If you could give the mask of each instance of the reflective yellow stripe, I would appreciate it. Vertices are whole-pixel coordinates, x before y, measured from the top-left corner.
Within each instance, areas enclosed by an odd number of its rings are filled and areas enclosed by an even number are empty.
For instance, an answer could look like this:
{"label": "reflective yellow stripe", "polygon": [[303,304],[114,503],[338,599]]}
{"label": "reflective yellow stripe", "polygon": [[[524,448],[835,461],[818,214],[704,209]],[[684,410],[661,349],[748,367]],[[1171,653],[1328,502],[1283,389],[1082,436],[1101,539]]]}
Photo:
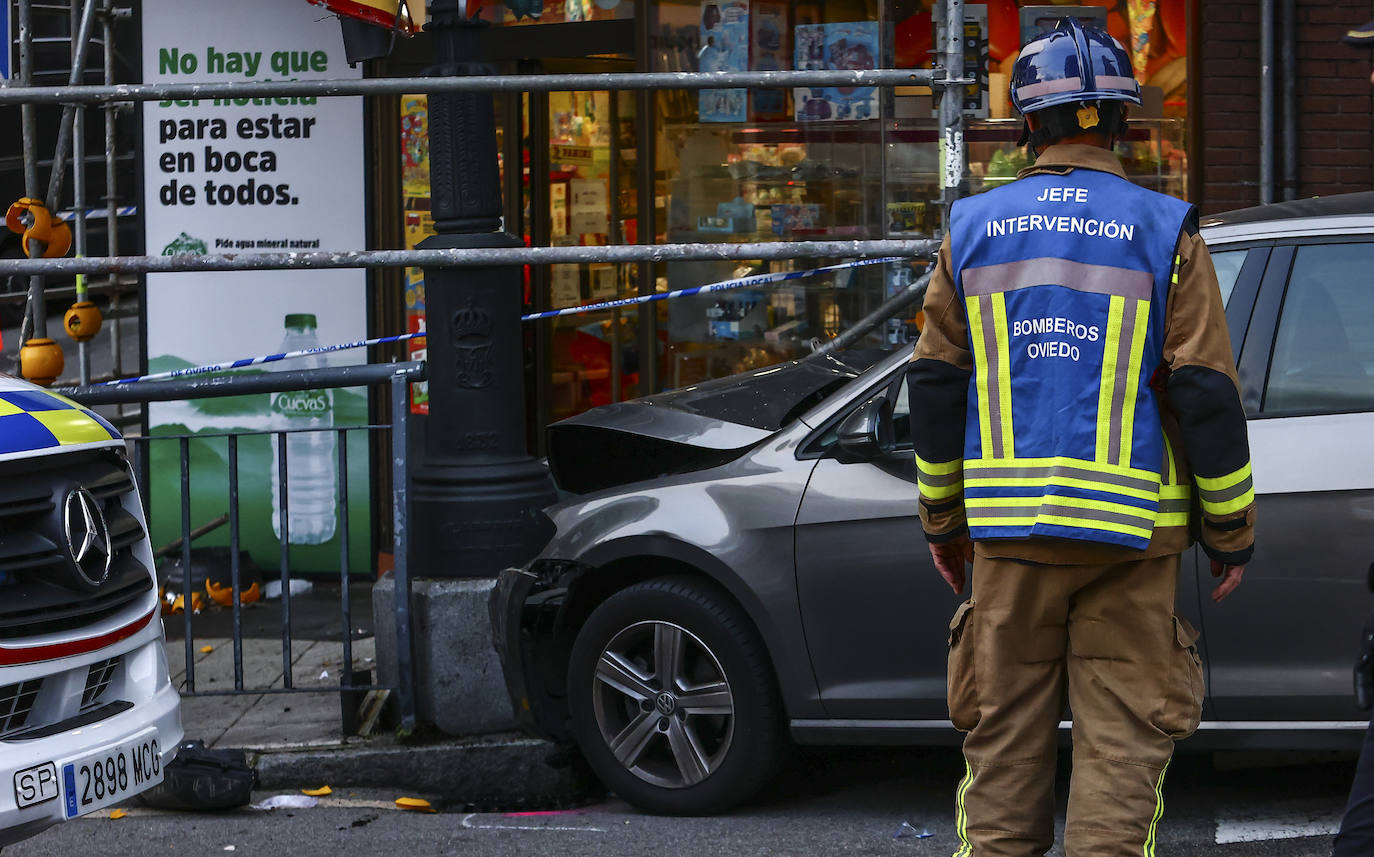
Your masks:
{"label": "reflective yellow stripe", "polygon": [[1196,482],[1201,490],[1211,492],[1218,492],[1232,487],[1251,476],[1251,466],[1248,461],[1243,467],[1229,474],[1219,477],[1209,477],[1195,476]]}
{"label": "reflective yellow stripe", "polygon": [[1228,515],[1241,510],[1254,503],[1254,492],[1251,488],[1243,494],[1231,500],[1220,503],[1211,502],[1200,495],[1201,504],[1204,512],[1213,516],[1221,516]]}
{"label": "reflective yellow stripe", "polygon": [[964,802],[965,794],[973,782],[974,776],[971,766],[965,758],[966,768],[966,775],[956,792],[956,832],[961,844],[952,857],[969,857],[972,851],[971,844],[967,837],[967,815]]}
{"label": "reflective yellow stripe", "polygon": [[1204,512],[1209,515],[1216,516],[1228,515],[1245,508],[1255,501],[1250,465],[1248,461],[1243,467],[1222,477],[1195,477],[1199,488],[1199,498]]}
{"label": "reflective yellow stripe", "polygon": [[963,459],[955,459],[947,462],[937,463],[928,461],[922,458],[917,454],[915,458],[918,469],[924,473],[933,476],[941,476],[954,474],[960,472],[963,467]]}
{"label": "reflective yellow stripe", "polygon": [[1121,460],[1129,463],[1132,458],[1133,431],[1135,416],[1135,411],[1143,358],[1143,347],[1149,319],[1150,301],[1141,300],[1137,302],[1129,359],[1127,380],[1123,402],[1123,411],[1120,417],[1121,430],[1119,452]]}
{"label": "reflective yellow stripe", "polygon": [[1058,515],[1039,515],[1032,517],[980,517],[970,508],[968,515],[968,526],[990,528],[1000,526],[1030,526],[1038,523],[1099,530],[1138,536],[1148,540],[1154,530],[1136,527],[1117,522],[1108,522],[1082,518],[1075,518]]}
{"label": "reflective yellow stripe", "polygon": [[1143,857],[1154,857],[1157,825],[1163,813],[1164,805],[1162,787],[1169,763],[1167,760],[1161,771],[1155,788],[1156,802],[1156,809],[1150,824],[1142,852]]}
{"label": "reflective yellow stripe", "polygon": [[962,481],[948,485],[932,485],[922,480],[918,477],[918,489],[921,496],[931,500],[946,500],[954,497],[962,493],[963,489]]}
{"label": "reflective yellow stripe", "polygon": [[1176,460],[1166,432],[1163,436],[1166,458],[1165,482],[1166,485],[1174,485],[1178,482]]}
{"label": "reflective yellow stripe", "polygon": [[1112,440],[1111,425],[1111,414],[1117,368],[1118,344],[1120,340],[1125,303],[1125,298],[1113,295],[1110,299],[1110,307],[1106,335],[1104,341],[1104,358],[1101,372],[1097,418],[1096,451],[1095,457],[1098,462],[1108,462]]}
{"label": "reflective yellow stripe", "polygon": [[973,355],[975,359],[976,389],[981,447],[985,455],[992,451],[992,434],[988,408],[988,381],[986,371],[985,346],[980,305],[977,297],[966,298],[969,331]]}
{"label": "reflective yellow stripe", "polygon": [[1009,350],[1009,337],[1005,304],[1005,293],[996,293],[991,296],[997,352],[998,381],[997,386],[1000,402],[1000,416],[1003,453],[1006,457],[1015,457],[1012,411],[1011,380]]}
{"label": "reflective yellow stripe", "polygon": [[983,458],[966,460],[963,465],[967,474],[984,469],[1013,468],[1040,468],[1071,467],[1095,471],[1105,474],[1139,479],[1158,483],[1161,475],[1154,471],[1122,465],[1112,465],[1102,461],[1092,461],[1064,456],[1033,458],[1008,458],[1002,459],[985,456]]}
{"label": "reflective yellow stripe", "polygon": [[41,423],[54,435],[60,445],[71,445],[107,441],[111,440],[111,435],[107,430],[83,411],[71,409],[48,411],[31,411],[29,416]]}
{"label": "reflective yellow stripe", "polygon": [[1181,255],[1176,254],[1173,267],[1171,279],[1172,284],[1177,285],[1179,282],[1179,273],[1181,266]]}
{"label": "reflective yellow stripe", "polygon": [[932,500],[944,500],[960,495],[963,485],[962,472],[963,459],[939,463],[928,462],[916,454],[915,459],[917,467],[917,481],[920,495]]}
{"label": "reflective yellow stripe", "polygon": [[1025,506],[1031,506],[1046,502],[1064,506],[1088,509],[1099,509],[1105,511],[1133,515],[1146,518],[1153,514],[1152,510],[1140,507],[1087,498],[1065,496],[1052,494],[1043,496],[1021,497],[979,497],[966,499],[965,504],[970,511],[979,508],[991,508]]}
{"label": "reflective yellow stripe", "polygon": [[1045,487],[1051,484],[1056,485],[1102,491],[1145,500],[1156,500],[1159,496],[1158,492],[1136,489],[1073,478],[1011,478],[981,479],[967,476],[964,483],[966,488],[985,487]]}

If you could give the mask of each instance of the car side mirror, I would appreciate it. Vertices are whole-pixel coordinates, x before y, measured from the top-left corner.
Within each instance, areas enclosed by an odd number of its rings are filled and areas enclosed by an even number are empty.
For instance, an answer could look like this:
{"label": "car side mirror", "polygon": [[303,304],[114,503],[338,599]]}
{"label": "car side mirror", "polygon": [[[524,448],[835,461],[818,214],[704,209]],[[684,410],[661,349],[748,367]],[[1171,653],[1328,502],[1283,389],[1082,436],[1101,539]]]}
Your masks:
{"label": "car side mirror", "polygon": [[893,429],[891,405],[886,396],[880,396],[868,402],[850,414],[841,424],[838,431],[837,446],[844,459],[854,461],[870,461],[883,455],[891,449]]}

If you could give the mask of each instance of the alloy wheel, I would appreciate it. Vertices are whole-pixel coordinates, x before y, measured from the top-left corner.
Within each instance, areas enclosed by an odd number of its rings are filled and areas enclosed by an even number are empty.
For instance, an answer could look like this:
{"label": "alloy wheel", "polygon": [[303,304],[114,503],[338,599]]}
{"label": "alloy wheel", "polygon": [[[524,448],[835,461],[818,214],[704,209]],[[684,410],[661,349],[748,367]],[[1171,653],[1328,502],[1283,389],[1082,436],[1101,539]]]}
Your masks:
{"label": "alloy wheel", "polygon": [[712,774],[726,758],[734,734],[735,705],[729,682],[720,662],[702,640],[684,627],[665,621],[643,621],[629,626],[616,633],[600,653],[593,678],[592,699],[596,724],[607,747],[625,769],[647,783],[666,788],[684,788],[698,784]]}

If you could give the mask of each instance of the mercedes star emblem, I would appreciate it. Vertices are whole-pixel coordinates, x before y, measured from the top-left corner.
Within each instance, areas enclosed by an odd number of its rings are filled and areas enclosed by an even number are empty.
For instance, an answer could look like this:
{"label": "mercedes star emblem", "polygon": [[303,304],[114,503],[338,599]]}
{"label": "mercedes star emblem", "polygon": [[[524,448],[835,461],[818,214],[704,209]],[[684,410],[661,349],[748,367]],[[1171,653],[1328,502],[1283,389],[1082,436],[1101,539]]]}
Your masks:
{"label": "mercedes star emblem", "polygon": [[100,586],[108,578],[112,563],[112,551],[109,530],[98,502],[90,492],[82,487],[70,491],[65,499],[64,514],[65,532],[69,554],[79,574],[92,586]]}

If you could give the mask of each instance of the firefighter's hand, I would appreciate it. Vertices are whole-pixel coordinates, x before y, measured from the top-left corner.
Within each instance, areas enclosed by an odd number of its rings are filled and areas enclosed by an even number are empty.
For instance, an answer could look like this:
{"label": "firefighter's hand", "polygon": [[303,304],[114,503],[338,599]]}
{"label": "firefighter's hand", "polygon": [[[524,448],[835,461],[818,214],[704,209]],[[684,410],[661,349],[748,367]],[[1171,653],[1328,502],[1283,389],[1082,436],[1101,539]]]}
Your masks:
{"label": "firefighter's hand", "polygon": [[1240,585],[1245,567],[1241,565],[1228,565],[1212,558],[1211,563],[1211,572],[1214,577],[1221,578],[1212,594],[1212,599],[1216,602],[1220,602]]}
{"label": "firefighter's hand", "polygon": [[940,575],[948,584],[955,594],[962,594],[965,585],[966,575],[965,563],[973,563],[973,544],[966,533],[955,539],[940,543],[929,543],[930,552],[935,566]]}

